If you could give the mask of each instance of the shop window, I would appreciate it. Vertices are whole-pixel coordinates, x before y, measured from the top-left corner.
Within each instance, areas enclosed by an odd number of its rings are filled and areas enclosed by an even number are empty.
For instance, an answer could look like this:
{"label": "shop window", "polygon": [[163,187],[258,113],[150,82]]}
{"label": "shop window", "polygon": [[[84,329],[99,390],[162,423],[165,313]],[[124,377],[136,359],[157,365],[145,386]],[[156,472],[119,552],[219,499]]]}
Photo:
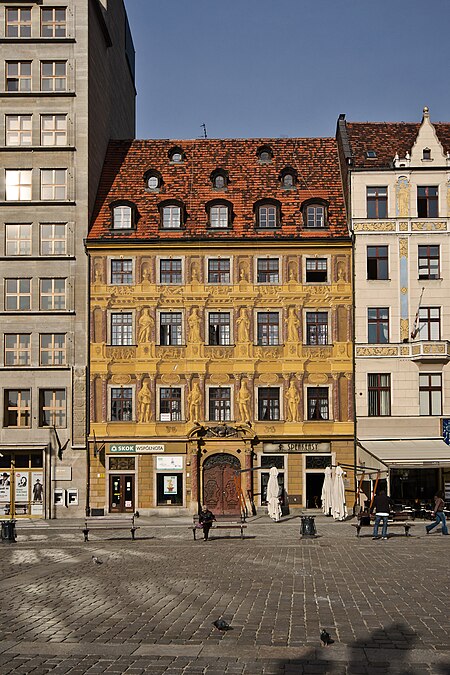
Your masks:
{"label": "shop window", "polygon": [[183,473],[156,473],[157,499],[157,506],[166,506],[174,505],[181,506],[183,503]]}

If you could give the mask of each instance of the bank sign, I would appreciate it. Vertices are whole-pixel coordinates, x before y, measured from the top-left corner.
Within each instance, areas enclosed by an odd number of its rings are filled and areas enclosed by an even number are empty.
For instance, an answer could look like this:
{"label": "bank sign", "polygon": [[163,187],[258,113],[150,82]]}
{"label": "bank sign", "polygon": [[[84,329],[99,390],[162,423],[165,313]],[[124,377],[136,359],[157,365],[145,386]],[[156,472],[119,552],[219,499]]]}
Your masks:
{"label": "bank sign", "polygon": [[287,442],[271,443],[263,443],[263,453],[268,454],[283,453],[330,453],[331,449],[330,443],[324,442],[321,443],[317,442],[311,442],[285,441]]}
{"label": "bank sign", "polygon": [[165,453],[165,445],[149,444],[109,444],[109,453]]}

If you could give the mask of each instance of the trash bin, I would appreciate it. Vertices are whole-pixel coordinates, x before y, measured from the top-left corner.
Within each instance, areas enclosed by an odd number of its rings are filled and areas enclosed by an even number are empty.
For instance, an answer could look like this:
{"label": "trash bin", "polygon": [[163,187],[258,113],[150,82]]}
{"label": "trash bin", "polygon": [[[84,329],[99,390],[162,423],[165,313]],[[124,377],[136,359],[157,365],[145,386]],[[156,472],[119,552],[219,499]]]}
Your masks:
{"label": "trash bin", "polygon": [[301,516],[301,536],[315,536],[317,533],[315,523],[315,516]]}
{"label": "trash bin", "polygon": [[1,522],[1,537],[2,541],[16,542],[16,531],[15,527],[16,521],[13,519],[9,520],[5,520]]}

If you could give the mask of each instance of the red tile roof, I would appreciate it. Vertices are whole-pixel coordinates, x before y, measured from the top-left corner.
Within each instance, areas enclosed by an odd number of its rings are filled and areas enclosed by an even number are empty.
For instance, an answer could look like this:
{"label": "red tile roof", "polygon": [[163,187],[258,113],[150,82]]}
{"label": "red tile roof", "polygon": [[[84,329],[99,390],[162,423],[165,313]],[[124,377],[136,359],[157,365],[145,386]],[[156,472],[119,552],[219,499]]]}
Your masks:
{"label": "red tile roof", "polygon": [[[221,239],[250,238],[332,238],[348,236],[336,141],[331,138],[291,138],[287,139],[224,139],[111,141],[105,160],[88,240],[157,239],[217,238]],[[281,205],[281,226],[275,235],[273,230],[260,232],[255,227],[254,203],[265,198],[278,200]],[[328,228],[321,230],[304,228],[300,209],[303,201],[318,197],[329,202],[328,215]],[[230,231],[208,229],[205,205],[213,199],[223,199],[232,203],[234,216],[233,225]],[[187,217],[184,229],[172,231],[161,230],[158,204],[169,199],[181,200],[185,205]],[[127,199],[135,204],[139,215],[136,230],[112,231],[110,203]],[[143,175],[152,168],[162,175],[163,184],[159,192],[147,191]],[[215,169],[222,169],[228,172],[229,182],[226,192],[213,189],[210,176]],[[279,178],[280,172],[290,166],[298,173],[296,189],[282,189]],[[265,145],[271,146],[273,157],[271,163],[261,163],[257,156],[257,149]],[[185,153],[185,160],[180,164],[170,163],[169,150],[179,145]]]}
{"label": "red tile roof", "polygon": [[[346,127],[353,158],[353,166],[359,168],[378,168],[391,167],[395,154],[399,154],[400,158],[404,158],[406,153],[410,153],[417,136],[420,127],[420,123],[401,123],[383,122],[376,123],[368,122],[347,122]],[[445,152],[450,151],[450,123],[432,123]],[[366,152],[371,150],[376,152],[376,158],[370,160],[366,156]]]}

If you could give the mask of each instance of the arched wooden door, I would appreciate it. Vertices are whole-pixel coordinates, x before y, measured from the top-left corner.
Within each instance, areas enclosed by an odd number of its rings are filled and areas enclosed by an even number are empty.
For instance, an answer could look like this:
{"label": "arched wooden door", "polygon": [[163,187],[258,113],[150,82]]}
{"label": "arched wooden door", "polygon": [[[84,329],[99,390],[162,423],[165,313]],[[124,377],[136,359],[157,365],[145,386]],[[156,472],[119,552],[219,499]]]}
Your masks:
{"label": "arched wooden door", "polygon": [[237,489],[240,479],[240,475],[235,481],[236,471],[241,469],[239,459],[229,454],[221,453],[212,456],[205,461],[203,467],[203,502],[216,515],[240,515],[240,509],[239,496]]}

